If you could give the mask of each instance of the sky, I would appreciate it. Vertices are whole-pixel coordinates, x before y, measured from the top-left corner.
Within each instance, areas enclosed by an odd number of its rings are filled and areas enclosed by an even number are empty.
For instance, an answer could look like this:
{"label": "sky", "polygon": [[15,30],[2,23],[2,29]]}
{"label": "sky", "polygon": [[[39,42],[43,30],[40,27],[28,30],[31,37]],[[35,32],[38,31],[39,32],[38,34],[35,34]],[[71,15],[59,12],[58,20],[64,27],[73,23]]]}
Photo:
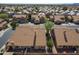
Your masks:
{"label": "sky", "polygon": [[9,4],[13,3],[18,4],[16,3],[21,4],[19,3],[26,4],[30,4],[28,3],[33,4],[58,4],[71,3],[78,3],[79,1],[79,0],[0,0],[0,3],[11,3]]}

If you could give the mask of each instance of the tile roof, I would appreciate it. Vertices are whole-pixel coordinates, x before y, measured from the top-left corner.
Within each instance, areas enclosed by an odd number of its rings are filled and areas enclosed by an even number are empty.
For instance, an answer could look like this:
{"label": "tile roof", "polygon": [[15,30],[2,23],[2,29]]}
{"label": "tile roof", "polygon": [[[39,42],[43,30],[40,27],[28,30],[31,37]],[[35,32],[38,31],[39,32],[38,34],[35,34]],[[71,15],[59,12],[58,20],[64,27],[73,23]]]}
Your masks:
{"label": "tile roof", "polygon": [[[9,42],[13,42],[15,44],[13,45],[20,46],[33,46],[34,44],[34,40],[35,42],[35,46],[39,46],[37,47],[42,46],[46,46],[46,43],[45,30],[41,28],[36,27],[38,28],[27,26],[20,26],[16,28],[16,30],[11,37],[9,41]],[[35,39],[35,35],[36,33],[36,37]],[[8,43],[8,45],[9,45],[9,44]]]}
{"label": "tile roof", "polygon": [[79,33],[77,33],[75,29],[63,28],[55,28],[54,31],[56,40],[57,46],[79,46]]}
{"label": "tile roof", "polygon": [[35,46],[41,46],[45,47],[46,45],[46,38],[45,33],[45,29],[41,28],[37,28],[36,30],[35,28],[36,36],[36,42]]}
{"label": "tile roof", "polygon": [[29,27],[21,26],[20,28],[19,26],[13,34],[12,37],[11,37],[9,42],[12,41],[14,42],[14,45],[19,46],[33,46],[34,38],[34,31]]}
{"label": "tile roof", "polygon": [[[54,16],[55,18],[54,22],[55,21],[64,21],[64,16],[62,15],[58,15]],[[63,18],[63,19],[62,20],[62,18]]]}

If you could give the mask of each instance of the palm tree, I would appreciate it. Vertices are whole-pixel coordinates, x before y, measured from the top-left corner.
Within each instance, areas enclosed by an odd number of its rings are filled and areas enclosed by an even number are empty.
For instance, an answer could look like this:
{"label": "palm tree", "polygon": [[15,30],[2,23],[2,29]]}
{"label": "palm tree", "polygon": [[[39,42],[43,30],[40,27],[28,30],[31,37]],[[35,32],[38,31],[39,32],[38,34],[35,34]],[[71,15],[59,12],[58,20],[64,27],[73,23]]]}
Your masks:
{"label": "palm tree", "polygon": [[54,23],[48,20],[47,19],[45,23],[46,33],[47,41],[48,51],[51,51],[52,49],[53,44],[50,34],[50,30],[51,32],[53,25],[54,27]]}
{"label": "palm tree", "polygon": [[49,34],[51,30],[54,25],[54,23],[48,20],[47,19],[45,23],[46,33]]}

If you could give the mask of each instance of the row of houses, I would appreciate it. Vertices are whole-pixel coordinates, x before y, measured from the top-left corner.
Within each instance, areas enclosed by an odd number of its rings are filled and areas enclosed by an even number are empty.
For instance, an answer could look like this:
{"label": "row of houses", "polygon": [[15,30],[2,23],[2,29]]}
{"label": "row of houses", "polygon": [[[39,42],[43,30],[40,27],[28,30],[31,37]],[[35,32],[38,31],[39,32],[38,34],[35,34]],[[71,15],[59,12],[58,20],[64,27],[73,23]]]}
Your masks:
{"label": "row of houses", "polygon": [[[60,6],[62,5],[56,6],[58,5],[54,6],[56,5],[44,6],[38,6],[40,7],[33,5],[35,6],[30,7],[32,6],[28,7],[27,5],[25,6],[19,6],[15,5],[17,6],[4,6],[0,7],[1,13],[6,13],[9,17],[10,18],[17,19],[17,22],[21,23],[25,23],[29,21],[33,23],[38,24],[44,23],[46,18],[50,19],[50,21],[52,21],[56,23],[56,24],[60,24],[70,21],[68,22],[72,22],[76,24],[79,24],[78,15],[79,17],[79,9],[78,11],[79,7],[79,6]],[[27,20],[28,19],[30,20]],[[74,19],[76,20],[73,20]]]}
{"label": "row of houses", "polygon": [[[23,54],[21,53],[26,54],[46,54],[47,49],[46,48],[47,46],[46,41],[47,43],[46,38],[46,32],[44,28],[35,27],[27,26],[21,26],[17,27],[15,31],[9,39],[9,40],[6,45],[6,51],[9,52],[14,52],[14,54]],[[78,29],[64,28],[53,28],[55,29],[51,31],[51,34],[52,40],[55,46],[57,53],[53,53],[54,51],[53,50],[53,46],[52,48],[52,52],[50,53],[55,54],[79,54],[79,36],[78,38],[79,34],[79,30]]]}
{"label": "row of houses", "polygon": [[39,53],[44,54],[45,52],[46,42],[45,29],[41,28],[34,28],[27,26],[20,26],[20,28],[19,26],[10,38],[7,44],[6,45],[6,51],[11,52],[17,53],[17,55],[20,51],[21,53],[19,54],[22,54],[21,50],[22,51],[27,53],[24,54],[28,54]]}
{"label": "row of houses", "polygon": [[79,6],[71,6],[57,5],[48,5],[50,6],[45,5],[47,6],[43,5],[42,6],[40,5],[41,6],[35,5],[29,6],[27,5],[23,6],[19,6],[15,5],[17,6],[13,6],[3,5],[5,6],[1,6],[0,10],[2,13],[2,11],[7,13],[11,13],[9,12],[14,13],[15,13],[16,10],[16,13],[28,13],[33,12],[33,11],[38,13],[39,12],[41,11],[45,13],[51,13],[57,15],[61,14],[62,15],[68,14],[69,15],[79,15],[79,11],[78,10]]}
{"label": "row of houses", "polygon": [[61,25],[59,24],[66,23],[70,23],[79,24],[79,16],[75,16],[74,14],[74,16],[68,15],[48,15],[48,16],[47,18],[45,14],[43,15],[42,13],[41,15],[35,14],[31,14],[29,18],[29,15],[25,15],[21,14],[23,15],[13,15],[13,19],[20,23],[25,23],[30,22],[36,24],[41,24],[45,23],[45,22],[47,19],[55,23],[56,24]]}

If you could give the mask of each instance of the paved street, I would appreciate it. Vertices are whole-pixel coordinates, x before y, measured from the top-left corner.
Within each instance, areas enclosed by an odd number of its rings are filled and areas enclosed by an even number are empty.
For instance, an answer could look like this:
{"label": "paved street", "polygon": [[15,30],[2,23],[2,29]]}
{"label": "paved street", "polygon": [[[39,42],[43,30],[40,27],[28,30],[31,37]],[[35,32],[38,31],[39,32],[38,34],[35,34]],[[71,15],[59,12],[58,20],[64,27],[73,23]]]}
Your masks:
{"label": "paved street", "polygon": [[2,37],[0,37],[0,48],[7,42],[13,31],[10,29],[6,31]]}

